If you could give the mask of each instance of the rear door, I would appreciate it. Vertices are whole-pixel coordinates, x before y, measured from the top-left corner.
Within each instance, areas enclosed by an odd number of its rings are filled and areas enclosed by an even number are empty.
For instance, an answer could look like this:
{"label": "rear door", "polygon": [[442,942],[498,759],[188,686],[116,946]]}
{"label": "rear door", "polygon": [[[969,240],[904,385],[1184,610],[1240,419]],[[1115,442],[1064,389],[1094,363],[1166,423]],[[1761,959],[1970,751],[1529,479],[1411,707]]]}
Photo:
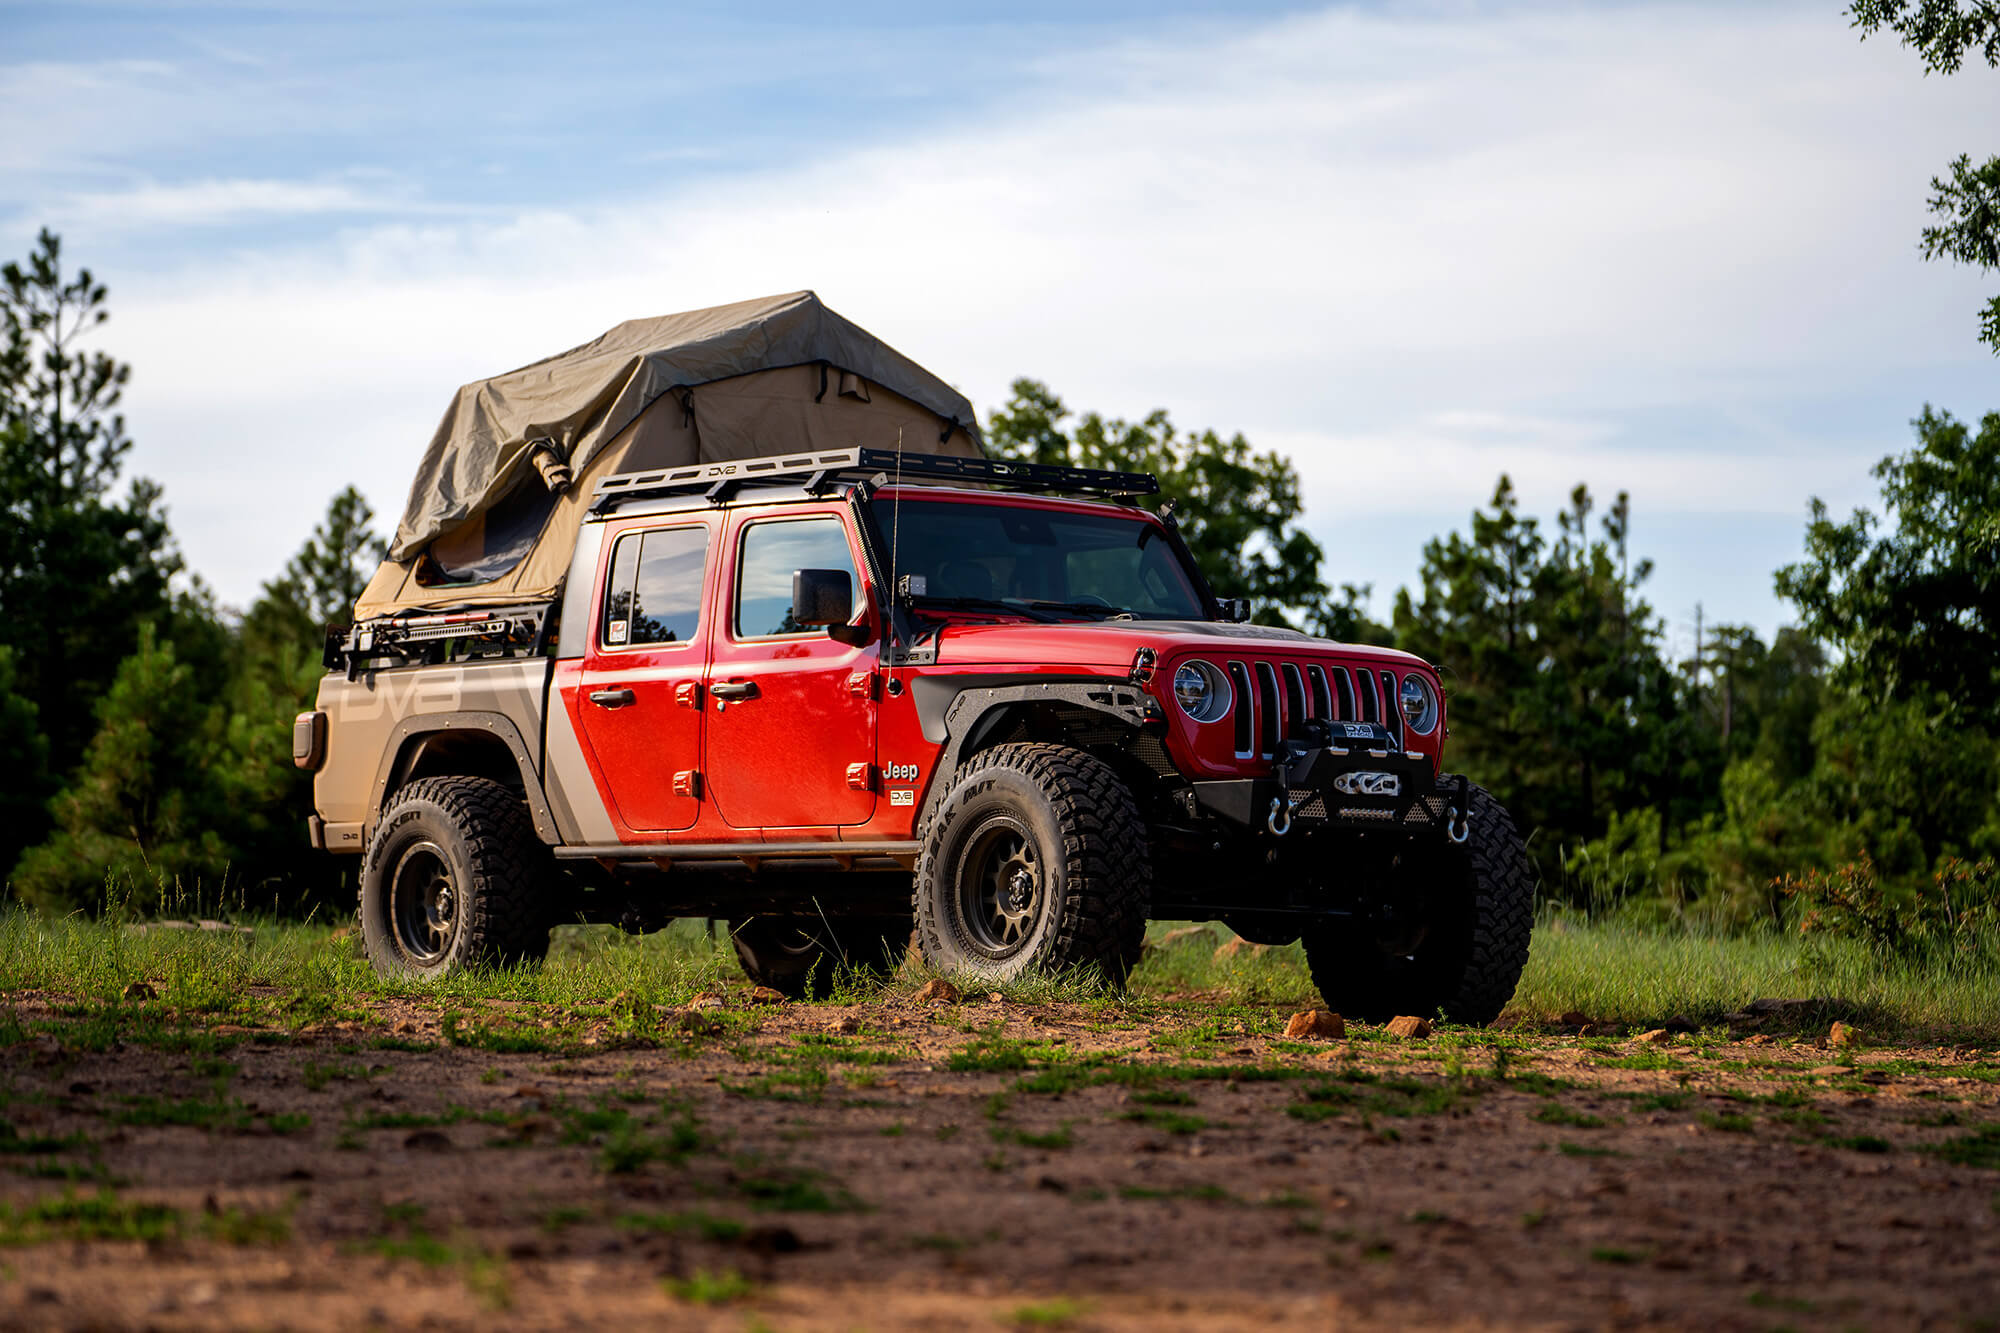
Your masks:
{"label": "rear door", "polygon": [[863,824],[872,817],[875,805],[876,643],[857,648],[832,639],[823,628],[801,629],[791,621],[792,576],[798,568],[845,569],[850,575],[857,607],[866,594],[858,571],[861,565],[846,513],[828,508],[748,518],[736,526],[727,586],[727,623],[716,627],[709,669],[709,706],[703,739],[714,807],[730,827],[743,830],[794,830]]}
{"label": "rear door", "polygon": [[703,617],[705,576],[715,542],[711,520],[629,527],[613,536],[607,573],[578,690],[573,696],[576,721],[595,757],[602,782],[625,826],[637,831],[670,831],[691,828],[700,814],[703,681],[708,653]]}

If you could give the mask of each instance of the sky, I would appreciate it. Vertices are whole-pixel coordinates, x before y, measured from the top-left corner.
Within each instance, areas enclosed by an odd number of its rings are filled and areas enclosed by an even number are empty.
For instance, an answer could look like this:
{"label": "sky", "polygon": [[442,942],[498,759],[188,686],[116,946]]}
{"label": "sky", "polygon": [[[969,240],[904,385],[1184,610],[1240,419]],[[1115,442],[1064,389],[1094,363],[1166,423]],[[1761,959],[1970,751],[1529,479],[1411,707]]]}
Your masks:
{"label": "sky", "polygon": [[111,289],[100,346],[134,366],[125,404],[133,472],[159,480],[189,566],[240,608],[300,545],[340,486],[357,484],[392,528],[419,457],[455,387],[584,342],[618,321],[805,288],[965,391],[985,416],[1020,375],[1044,380],[1072,406],[1132,418],[1163,406],[1180,426],[1236,432],[1295,461],[1332,580],[1373,584],[1377,611],[1416,577],[1425,541],[1465,525],[1504,471],[1548,527],[1573,486],[1632,494],[1634,550],[1657,567],[1645,591],[1683,653],[1697,616],[1772,630],[1789,619],[1770,574],[1797,556],[1813,497],[1840,511],[1875,502],[1871,465],[1911,446],[1909,422],[1927,402],[1966,419],[2000,407],[2000,361],[1975,340],[1980,275],[1918,256],[1929,180],[1955,155],[2000,144],[2000,80],[1984,69],[1934,78],[1889,38],[1858,39],[1838,3],[1091,3],[801,5],[75,0],[0,9],[0,256],[22,257],[45,225]]}

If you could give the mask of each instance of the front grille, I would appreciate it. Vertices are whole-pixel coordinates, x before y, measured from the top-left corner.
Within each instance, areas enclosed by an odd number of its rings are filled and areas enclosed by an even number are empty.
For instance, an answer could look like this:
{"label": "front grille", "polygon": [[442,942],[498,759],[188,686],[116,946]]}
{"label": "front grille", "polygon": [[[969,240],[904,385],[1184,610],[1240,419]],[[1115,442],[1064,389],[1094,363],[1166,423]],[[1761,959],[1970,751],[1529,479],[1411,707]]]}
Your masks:
{"label": "front grille", "polygon": [[1234,694],[1231,707],[1235,754],[1240,758],[1273,758],[1282,740],[1303,736],[1307,720],[1375,722],[1385,726],[1399,749],[1404,741],[1396,674],[1387,670],[1354,669],[1315,662],[1303,664],[1265,659],[1229,659],[1223,664]]}

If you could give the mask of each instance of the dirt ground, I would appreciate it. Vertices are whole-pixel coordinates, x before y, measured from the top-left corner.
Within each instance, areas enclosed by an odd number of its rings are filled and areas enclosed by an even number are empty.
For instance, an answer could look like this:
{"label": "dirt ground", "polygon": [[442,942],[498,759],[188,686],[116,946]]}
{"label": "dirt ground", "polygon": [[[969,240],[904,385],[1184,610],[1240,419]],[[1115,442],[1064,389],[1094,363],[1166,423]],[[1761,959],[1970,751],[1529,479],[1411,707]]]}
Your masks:
{"label": "dirt ground", "polygon": [[[713,1007],[665,1015],[672,1039],[535,1051],[531,1037],[467,1037],[421,1005],[298,1035],[219,1031],[220,1040],[90,1049],[44,1034],[1,1051],[0,1328],[696,1327],[701,1328],[1951,1328],[2000,1320],[2000,1127],[2000,1069],[1978,1051],[1829,1049],[1809,1037],[1448,1033],[1406,1041],[1358,1027],[1341,1039],[1289,1042],[1189,1020],[1131,1022],[1099,1007],[899,998],[865,1005],[756,1005],[739,989]],[[28,1025],[59,1010],[49,996],[1,996]]]}

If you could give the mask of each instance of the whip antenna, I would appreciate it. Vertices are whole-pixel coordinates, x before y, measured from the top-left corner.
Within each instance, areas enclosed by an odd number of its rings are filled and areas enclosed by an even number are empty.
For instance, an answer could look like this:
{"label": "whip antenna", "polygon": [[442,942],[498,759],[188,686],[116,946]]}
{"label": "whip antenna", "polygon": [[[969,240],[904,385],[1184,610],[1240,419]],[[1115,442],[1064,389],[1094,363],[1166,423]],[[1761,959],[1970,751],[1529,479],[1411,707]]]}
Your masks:
{"label": "whip antenna", "polygon": [[899,426],[896,447],[895,478],[896,494],[892,506],[892,542],[890,580],[892,600],[902,596],[898,560],[903,447],[903,430]]}

